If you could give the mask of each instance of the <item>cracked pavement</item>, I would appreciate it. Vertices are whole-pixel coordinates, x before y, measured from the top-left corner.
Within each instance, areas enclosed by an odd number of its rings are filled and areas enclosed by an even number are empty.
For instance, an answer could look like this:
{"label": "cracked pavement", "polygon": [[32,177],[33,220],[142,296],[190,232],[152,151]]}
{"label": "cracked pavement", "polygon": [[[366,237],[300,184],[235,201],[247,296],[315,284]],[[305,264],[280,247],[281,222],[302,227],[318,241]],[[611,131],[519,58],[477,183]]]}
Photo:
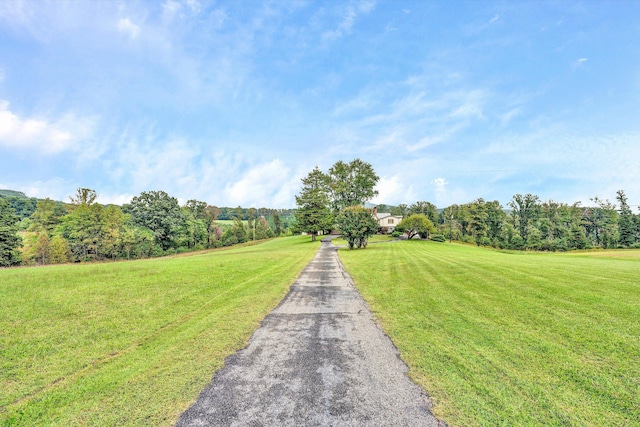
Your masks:
{"label": "cracked pavement", "polygon": [[260,328],[255,331],[247,347],[227,358],[224,365],[190,408],[182,414],[177,423],[177,427],[196,426],[446,426],[431,414],[428,396],[406,376],[407,367],[400,359],[396,348],[375,322],[371,313],[339,261],[336,248],[327,239],[281,302],[263,321]]}

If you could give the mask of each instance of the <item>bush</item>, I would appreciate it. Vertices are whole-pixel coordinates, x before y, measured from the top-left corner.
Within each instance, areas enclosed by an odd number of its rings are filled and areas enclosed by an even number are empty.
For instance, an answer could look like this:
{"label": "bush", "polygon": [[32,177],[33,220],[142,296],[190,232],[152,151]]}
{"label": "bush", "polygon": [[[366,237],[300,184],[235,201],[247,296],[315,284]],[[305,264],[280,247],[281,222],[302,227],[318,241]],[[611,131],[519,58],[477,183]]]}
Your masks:
{"label": "bush", "polygon": [[431,236],[431,240],[437,242],[445,242],[446,240],[444,236],[440,234],[435,234]]}
{"label": "bush", "polygon": [[403,234],[399,231],[393,231],[391,234],[392,237],[397,238],[401,236]]}

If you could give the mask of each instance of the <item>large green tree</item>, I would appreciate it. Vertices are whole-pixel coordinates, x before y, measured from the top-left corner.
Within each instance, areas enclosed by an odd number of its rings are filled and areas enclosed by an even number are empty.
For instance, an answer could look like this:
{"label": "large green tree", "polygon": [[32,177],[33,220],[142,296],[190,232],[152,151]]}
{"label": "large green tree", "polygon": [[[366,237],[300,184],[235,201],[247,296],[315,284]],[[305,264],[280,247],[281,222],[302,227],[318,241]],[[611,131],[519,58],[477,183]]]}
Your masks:
{"label": "large green tree", "polygon": [[300,194],[295,197],[298,208],[295,213],[296,222],[300,231],[308,233],[312,236],[314,242],[318,233],[332,228],[334,219],[329,207],[329,184],[328,177],[316,166],[306,177],[302,179],[302,188]]}
{"label": "large green tree", "polygon": [[421,214],[413,214],[402,220],[395,229],[406,234],[409,240],[418,235],[426,238],[431,233],[435,232],[435,227],[431,220],[424,214],[420,213]]}
{"label": "large green tree", "polygon": [[378,224],[373,216],[373,212],[369,209],[355,205],[343,209],[338,215],[336,219],[337,225],[342,237],[348,242],[349,249],[358,248],[366,248],[369,238],[377,232]]}
{"label": "large green tree", "polygon": [[71,250],[77,261],[89,259],[102,258],[102,255],[99,250],[103,239],[103,227],[104,223],[103,210],[103,206],[95,203],[97,196],[96,192],[92,190],[84,188],[78,189],[75,197],[71,197],[72,206],[69,214],[63,217],[60,229],[64,238],[68,241]]}
{"label": "large green tree", "polygon": [[152,231],[157,242],[164,251],[176,245],[184,218],[177,199],[170,196],[164,191],[150,191],[148,192],[143,192],[138,196],[134,197],[127,208],[132,218],[133,224],[145,227]]}
{"label": "large green tree", "polygon": [[376,196],[379,192],[374,188],[380,179],[370,164],[359,159],[355,159],[348,163],[341,161],[337,162],[329,169],[328,176],[331,206],[335,213],[339,212],[343,209],[350,206],[362,205]]}
{"label": "large green tree", "polygon": [[524,195],[516,194],[508,204],[511,209],[511,213],[515,226],[518,230],[523,241],[527,241],[527,233],[530,222],[534,221],[538,218],[539,208],[539,197],[535,195],[529,194]]}
{"label": "large green tree", "polygon": [[17,234],[17,226],[18,218],[14,211],[6,200],[0,198],[0,266],[9,266],[21,263],[21,258],[18,249],[21,244],[21,239]]}

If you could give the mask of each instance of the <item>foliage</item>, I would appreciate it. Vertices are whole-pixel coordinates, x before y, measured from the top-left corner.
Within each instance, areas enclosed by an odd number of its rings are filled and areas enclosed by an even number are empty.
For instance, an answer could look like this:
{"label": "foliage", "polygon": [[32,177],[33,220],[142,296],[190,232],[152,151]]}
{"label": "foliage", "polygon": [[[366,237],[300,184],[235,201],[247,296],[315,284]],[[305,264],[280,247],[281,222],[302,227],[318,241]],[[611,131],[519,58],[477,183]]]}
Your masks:
{"label": "foliage", "polygon": [[9,266],[17,264],[21,261],[20,253],[18,249],[21,243],[21,239],[17,234],[17,228],[18,218],[15,214],[14,210],[10,207],[8,202],[1,198],[0,199],[0,267],[5,266]]}
{"label": "foliage", "polygon": [[307,263],[312,259],[319,247],[302,237],[276,239],[252,246],[152,260],[84,265],[49,266],[35,269],[0,269],[0,363],[0,426],[148,426],[173,425],[224,363],[225,358],[244,346],[265,315],[275,307]]}
{"label": "foliage", "polygon": [[48,198],[37,201],[36,209],[31,217],[31,223],[29,231],[36,231],[44,230],[51,236],[59,223],[61,218],[67,214],[67,212],[63,205]]}
{"label": "foliage", "polygon": [[423,238],[428,238],[429,233],[435,232],[434,224],[429,220],[425,214],[412,214],[400,222],[395,229],[406,234],[407,234],[408,239],[412,239],[419,234]]}
{"label": "foliage", "polygon": [[523,241],[527,241],[527,231],[530,222],[537,219],[539,211],[539,197],[528,193],[527,195],[516,194],[508,204],[512,211],[511,211],[515,226],[518,230]]}
{"label": "foliage", "polygon": [[434,403],[433,412],[450,425],[471,426],[507,425],[592,426],[610,425],[625,426],[638,425],[640,365],[636,357],[640,352],[640,307],[638,303],[640,251],[602,251],[570,254],[512,253],[490,251],[468,246],[407,241],[373,246],[367,251],[339,251],[340,258],[373,311],[409,366],[411,376],[428,391]]}
{"label": "foliage", "polygon": [[298,208],[295,214],[296,224],[300,231],[311,234],[313,240],[315,240],[317,235],[322,231],[329,230],[333,227],[334,218],[329,209],[329,184],[327,176],[316,167],[302,180],[302,188],[300,194],[295,197]]}
{"label": "foliage", "polygon": [[336,219],[337,225],[343,239],[347,241],[349,249],[360,248],[366,248],[369,238],[377,232],[378,224],[374,218],[372,211],[361,206],[350,206],[342,210]]}
{"label": "foliage", "polygon": [[329,170],[327,174],[330,194],[331,209],[336,213],[347,207],[363,205],[367,201],[376,196],[378,192],[375,187],[379,179],[375,172],[370,164],[359,159],[355,159],[348,163],[341,161],[336,162]]}
{"label": "foliage", "polygon": [[55,235],[50,243],[49,250],[49,260],[51,264],[61,264],[69,262],[72,258],[72,254],[68,244],[66,240],[60,235]]}
{"label": "foliage", "polygon": [[149,192],[143,192],[138,196],[134,197],[128,208],[130,214],[135,225],[146,227],[153,232],[157,243],[165,250],[177,246],[178,239],[181,225],[184,219],[183,214],[176,198],[169,196],[165,191],[151,191]]}
{"label": "foliage", "polygon": [[636,229],[633,218],[633,215],[627,201],[627,197],[622,189],[617,192],[617,199],[620,204],[618,225],[619,239],[620,244],[625,247],[631,247],[636,241]]}
{"label": "foliage", "polygon": [[423,214],[434,224],[438,223],[439,219],[439,214],[436,206],[430,202],[424,201],[418,201],[408,207],[405,213],[410,215],[415,214]]}

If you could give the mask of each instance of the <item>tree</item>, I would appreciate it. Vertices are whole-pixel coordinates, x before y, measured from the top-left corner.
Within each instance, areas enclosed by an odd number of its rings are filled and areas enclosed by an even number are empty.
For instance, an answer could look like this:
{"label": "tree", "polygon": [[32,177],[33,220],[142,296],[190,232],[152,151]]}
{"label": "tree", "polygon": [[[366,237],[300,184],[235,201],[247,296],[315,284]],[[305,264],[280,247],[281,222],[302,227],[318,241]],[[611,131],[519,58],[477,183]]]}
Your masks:
{"label": "tree", "polygon": [[134,224],[145,227],[152,231],[157,242],[164,251],[176,245],[176,244],[184,218],[177,199],[170,196],[164,191],[152,191],[148,192],[143,192],[138,196],[134,197],[128,208]]}
{"label": "tree", "polygon": [[629,247],[635,243],[635,226],[632,212],[628,204],[626,195],[623,190],[618,190],[616,198],[620,204],[619,213],[618,229],[619,233],[619,241],[622,246]]}
{"label": "tree", "polygon": [[67,240],[73,254],[77,260],[83,260],[91,258],[102,258],[99,251],[103,238],[103,207],[95,202],[97,195],[95,191],[85,188],[81,188],[77,190],[76,197],[70,197],[73,204],[69,214],[64,217],[62,221],[61,229],[63,237]]}
{"label": "tree", "polygon": [[425,214],[413,214],[402,220],[396,228],[397,231],[403,232],[408,235],[408,239],[412,239],[418,234],[427,238],[429,234],[435,232],[435,225],[429,220]]}
{"label": "tree", "polygon": [[9,266],[21,263],[21,258],[18,249],[21,244],[21,239],[17,234],[17,228],[18,218],[13,209],[11,209],[8,202],[1,198],[0,199],[0,266]]}
{"label": "tree", "polygon": [[207,225],[206,223],[209,219],[207,211],[208,203],[192,199],[187,201],[184,207],[186,212],[185,218],[188,226],[188,232],[190,235],[189,244],[193,243],[193,249],[197,247],[199,239],[203,240],[208,237]]}
{"label": "tree", "polygon": [[375,172],[370,164],[359,159],[355,159],[349,163],[338,161],[329,169],[328,178],[331,206],[334,212],[339,212],[346,207],[362,205],[379,193],[374,189],[379,179]]}
{"label": "tree", "polygon": [[434,224],[438,223],[439,219],[439,215],[437,207],[433,204],[429,202],[425,201],[418,201],[413,204],[407,210],[408,214],[423,214]]}
{"label": "tree", "polygon": [[281,218],[278,212],[274,212],[272,216],[274,226],[274,230],[275,236],[280,236],[282,233],[282,225]]}
{"label": "tree", "polygon": [[97,193],[94,190],[86,188],[78,188],[75,196],[70,196],[71,203],[76,206],[83,205],[92,205],[95,201],[97,197]]}
{"label": "tree", "polygon": [[512,210],[511,214],[515,224],[523,240],[527,241],[527,231],[530,222],[537,219],[539,211],[539,197],[528,193],[524,197],[520,194],[516,194],[508,205]]}
{"label": "tree", "polygon": [[263,216],[259,216],[255,221],[254,229],[255,233],[255,239],[258,240],[266,239],[274,237],[274,233],[269,224],[267,220]]}
{"label": "tree", "polygon": [[52,240],[51,238],[49,255],[51,264],[59,264],[66,263],[70,261],[72,255],[70,249],[66,240],[60,235],[55,235]]}
{"label": "tree", "polygon": [[480,198],[469,205],[470,221],[469,228],[474,237],[477,246],[483,245],[482,244],[487,235],[488,227],[487,221],[488,217],[487,207],[484,199]]}
{"label": "tree", "polygon": [[38,233],[34,248],[34,253],[37,263],[38,261],[41,265],[45,265],[48,263],[50,256],[50,240],[46,232],[42,231],[43,232]]}
{"label": "tree", "polygon": [[319,232],[332,228],[333,220],[333,216],[329,208],[329,198],[328,177],[316,166],[306,177],[302,179],[302,188],[300,194],[295,197],[298,208],[295,213],[298,228],[302,231],[311,234],[313,242]]}
{"label": "tree", "polygon": [[611,203],[607,200],[604,201],[597,197],[590,199],[598,205],[596,208],[589,208],[585,213],[586,226],[587,236],[598,246],[605,248],[614,248],[618,240],[618,214],[616,210],[616,206]]}
{"label": "tree", "polygon": [[68,213],[61,204],[50,199],[46,197],[46,199],[37,201],[35,210],[31,217],[31,224],[28,230],[37,232],[41,230],[45,231],[50,235],[52,235],[54,230],[60,223],[60,219]]}
{"label": "tree", "polygon": [[356,247],[361,248],[366,248],[368,242],[368,238],[376,233],[378,228],[378,222],[374,219],[372,211],[361,206],[351,206],[342,210],[336,219],[338,227],[342,237],[347,241],[350,249]]}
{"label": "tree", "polygon": [[126,223],[130,221],[130,216],[123,213],[119,207],[114,205],[108,205],[103,211],[103,215],[101,235],[100,246],[100,252],[106,256],[110,256],[114,259],[121,253],[123,242],[123,236],[125,232]]}
{"label": "tree", "polygon": [[247,232],[243,220],[240,216],[236,216],[233,221],[234,221],[233,225],[224,232],[221,237],[222,242],[223,246],[229,246],[241,243],[248,242]]}

